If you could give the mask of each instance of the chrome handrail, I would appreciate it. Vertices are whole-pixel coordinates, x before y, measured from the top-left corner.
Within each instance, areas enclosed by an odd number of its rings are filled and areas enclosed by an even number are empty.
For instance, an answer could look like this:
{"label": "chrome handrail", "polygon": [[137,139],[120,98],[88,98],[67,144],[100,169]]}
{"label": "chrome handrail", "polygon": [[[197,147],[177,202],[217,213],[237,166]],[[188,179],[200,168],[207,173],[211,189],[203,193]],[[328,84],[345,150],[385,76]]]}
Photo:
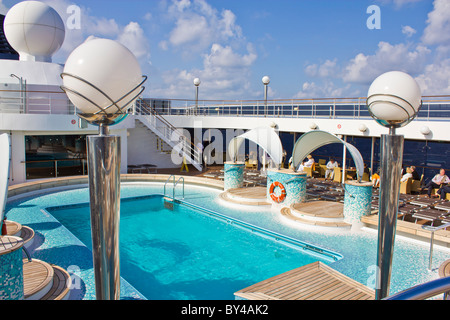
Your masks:
{"label": "chrome handrail", "polygon": [[175,190],[177,185],[180,180],[182,180],[183,184],[183,190],[182,188],[183,194],[182,200],[183,198],[184,200],[185,194],[185,184],[184,177],[179,177],[177,181],[176,182],[173,186],[172,199],[175,200]]}
{"label": "chrome handrail", "polygon": [[446,277],[430,281],[410,288],[388,297],[382,300],[423,300],[434,297],[440,294],[444,294],[444,300],[447,300],[449,295],[448,294],[450,291],[450,277]]}
{"label": "chrome handrail", "polygon": [[432,271],[432,258],[434,242],[434,233],[439,230],[444,229],[448,227],[450,227],[450,223],[447,223],[440,226],[435,227],[426,225],[422,226],[422,229],[429,231],[431,231],[430,243],[430,247],[429,260],[428,270]]}
{"label": "chrome handrail", "polygon": [[166,186],[170,179],[173,177],[173,183],[175,183],[175,175],[170,175],[166,181],[164,185],[164,197],[166,197]]}

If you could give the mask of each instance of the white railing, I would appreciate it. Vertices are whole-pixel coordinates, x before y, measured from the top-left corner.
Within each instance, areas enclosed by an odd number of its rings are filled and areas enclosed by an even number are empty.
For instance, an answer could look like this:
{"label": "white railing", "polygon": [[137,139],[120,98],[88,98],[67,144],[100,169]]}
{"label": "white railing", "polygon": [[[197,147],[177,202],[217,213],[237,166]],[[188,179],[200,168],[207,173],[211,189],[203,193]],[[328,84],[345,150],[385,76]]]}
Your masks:
{"label": "white railing", "polygon": [[202,170],[202,152],[190,142],[186,138],[182,131],[174,127],[166,120],[158,114],[143,101],[137,101],[135,108],[135,113],[139,116],[139,120],[145,124],[150,129],[181,155],[188,159],[197,169]]}
{"label": "white railing", "polygon": [[[324,98],[322,99],[289,99],[270,100],[266,101],[262,100],[200,100],[198,103],[194,100],[181,100],[173,99],[169,100],[159,99],[153,101],[164,101],[164,107],[159,107],[157,103],[152,108],[162,115],[210,116],[260,117],[306,118],[350,119],[358,119],[371,118],[366,106],[366,98]],[[450,96],[425,96],[423,99],[423,104],[416,119],[419,120],[435,120],[450,119]]]}
{"label": "white railing", "polygon": [[[159,115],[216,116],[259,117],[310,118],[347,119],[359,119],[370,118],[366,105],[366,97],[356,98],[335,98],[301,99],[253,100],[199,100],[167,99],[139,99],[136,104],[144,104]],[[54,114],[75,114],[76,110],[63,91],[47,91],[31,86],[21,90],[18,85],[9,84],[8,90],[0,90],[0,113]],[[435,120],[450,119],[450,95],[443,96],[423,96],[423,104],[415,120]],[[151,103],[156,101],[160,103]]]}
{"label": "white railing", "polygon": [[3,113],[30,114],[75,114],[75,108],[64,92],[35,90],[0,90],[0,112]]}

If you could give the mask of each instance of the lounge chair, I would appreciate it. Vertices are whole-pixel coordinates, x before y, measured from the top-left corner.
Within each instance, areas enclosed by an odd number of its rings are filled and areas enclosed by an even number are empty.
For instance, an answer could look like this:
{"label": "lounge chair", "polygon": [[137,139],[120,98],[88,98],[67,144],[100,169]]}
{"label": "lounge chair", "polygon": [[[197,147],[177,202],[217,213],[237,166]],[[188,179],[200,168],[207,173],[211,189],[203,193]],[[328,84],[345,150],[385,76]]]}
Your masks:
{"label": "lounge chair", "polygon": [[412,180],[411,187],[411,192],[418,193],[420,193],[420,189],[423,181],[424,176],[422,173],[420,180]]}
{"label": "lounge chair", "polygon": [[401,182],[400,187],[400,193],[403,194],[410,194],[411,192],[412,182],[412,178],[409,178],[405,181]]}
{"label": "lounge chair", "polygon": [[441,210],[429,208],[425,208],[427,209],[420,209],[411,216],[416,219],[416,224],[418,219],[424,220],[431,221],[431,225],[432,227],[434,223],[438,221],[442,221],[441,217],[445,217],[448,213],[445,212]]}

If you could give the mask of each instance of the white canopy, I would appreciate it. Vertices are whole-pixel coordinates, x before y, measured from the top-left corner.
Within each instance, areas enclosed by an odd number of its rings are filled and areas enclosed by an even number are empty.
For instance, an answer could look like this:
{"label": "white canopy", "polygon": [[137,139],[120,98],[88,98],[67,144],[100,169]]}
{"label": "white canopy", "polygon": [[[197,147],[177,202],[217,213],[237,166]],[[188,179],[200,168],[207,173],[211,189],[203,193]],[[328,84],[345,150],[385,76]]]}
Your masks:
{"label": "white canopy", "polygon": [[10,151],[9,138],[8,134],[1,134],[0,137],[0,220],[0,225],[3,220],[5,209],[7,197],[8,185],[9,176],[10,160]]}
{"label": "white canopy", "polygon": [[283,150],[282,145],[280,139],[278,135],[274,129],[269,127],[259,127],[250,130],[243,134],[237,137],[233,138],[230,142],[228,146],[228,151],[232,160],[236,160],[237,158],[238,151],[243,141],[247,139],[255,143],[265,150],[265,151],[271,158],[274,163],[278,166],[282,163],[282,156]]}
{"label": "white canopy", "polygon": [[362,177],[364,168],[364,164],[363,159],[358,149],[352,145],[346,142],[334,135],[328,132],[319,130],[315,130],[306,133],[301,136],[297,141],[294,146],[293,155],[293,161],[292,161],[294,168],[297,168],[306,157],[309,154],[313,151],[325,145],[333,143],[341,143],[346,146],[347,149],[350,153],[355,163],[358,179],[359,181]]}

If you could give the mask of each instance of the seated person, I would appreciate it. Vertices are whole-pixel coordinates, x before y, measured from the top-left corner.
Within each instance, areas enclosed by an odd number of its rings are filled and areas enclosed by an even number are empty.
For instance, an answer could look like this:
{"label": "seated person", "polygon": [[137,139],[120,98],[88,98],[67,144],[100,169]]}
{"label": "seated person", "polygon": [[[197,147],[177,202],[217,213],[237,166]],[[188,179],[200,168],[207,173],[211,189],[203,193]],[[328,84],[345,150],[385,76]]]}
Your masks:
{"label": "seated person", "polygon": [[334,168],[339,166],[339,165],[335,160],[331,158],[329,162],[327,163],[326,168],[327,168],[325,174],[325,180],[329,179],[327,178],[329,177],[331,181],[334,177]]}
{"label": "seated person", "polygon": [[427,191],[428,197],[432,197],[431,196],[432,189],[436,188],[440,188],[450,182],[449,176],[445,175],[445,169],[440,169],[440,173],[435,175],[431,181],[424,187],[429,189]]}
{"label": "seated person", "polygon": [[406,181],[410,178],[413,178],[412,172],[410,167],[407,167],[406,169],[406,173],[402,176],[401,181],[401,182],[405,182]]}
{"label": "seated person", "polygon": [[304,171],[304,168],[307,167],[312,167],[315,161],[314,160],[312,156],[310,155],[308,155],[307,158],[308,160],[304,162],[300,165],[299,169],[301,170],[299,171]]}
{"label": "seated person", "polygon": [[373,186],[374,187],[379,187],[380,183],[380,169],[378,169],[376,173],[373,174],[371,178]]}
{"label": "seated person", "polygon": [[412,166],[410,167],[413,180],[419,180],[421,179],[419,174],[416,170],[416,167],[414,166]]}
{"label": "seated person", "polygon": [[440,200],[445,200],[446,198],[446,194],[449,193],[450,193],[450,186],[448,185],[444,185],[446,186],[442,186],[439,190],[438,188],[437,194],[438,193],[440,197]]}

